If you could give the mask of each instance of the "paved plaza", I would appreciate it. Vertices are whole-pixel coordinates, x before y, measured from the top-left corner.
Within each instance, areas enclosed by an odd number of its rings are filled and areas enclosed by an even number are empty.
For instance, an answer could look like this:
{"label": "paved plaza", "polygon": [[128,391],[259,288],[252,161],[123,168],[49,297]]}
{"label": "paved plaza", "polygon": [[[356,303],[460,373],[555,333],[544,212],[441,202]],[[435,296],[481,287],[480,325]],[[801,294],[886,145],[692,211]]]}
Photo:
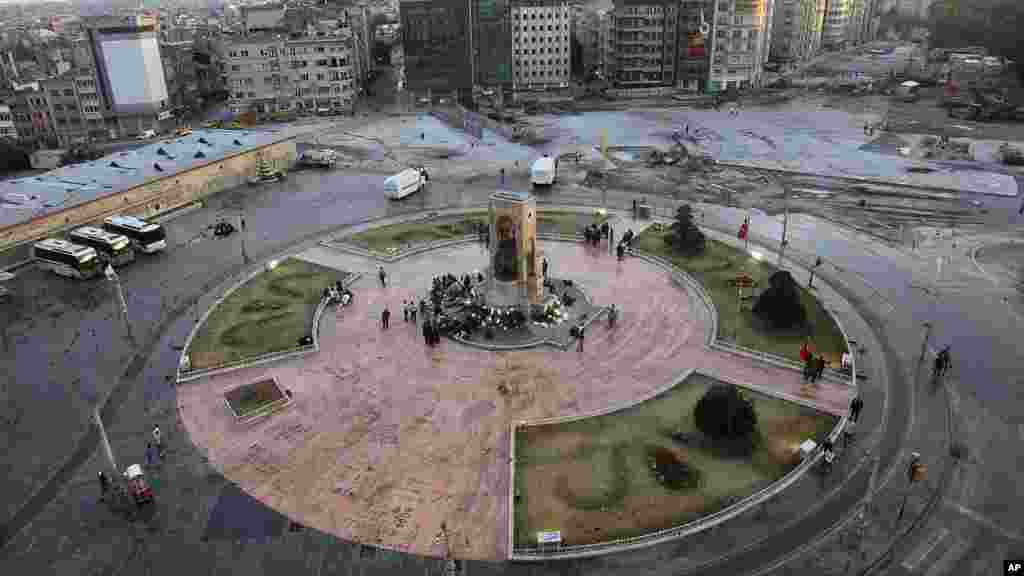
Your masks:
{"label": "paved plaza", "polygon": [[[617,304],[622,312],[614,330],[601,321],[590,328],[583,353],[545,348],[499,354],[444,341],[434,350],[425,346],[419,329],[398,316],[402,302],[425,294],[433,275],[448,272],[458,275],[486,267],[487,253],[474,244],[414,256],[387,267],[391,279],[383,290],[373,273],[376,262],[325,248],[314,248],[299,257],[344,270],[365,272],[354,286],[355,305],[326,315],[321,324],[320,353],[273,366],[254,367],[181,385],[178,391],[179,415],[189,435],[224,475],[261,501],[305,525],[354,541],[439,557],[447,551],[440,524],[446,523],[452,553],[460,558],[497,559],[506,556],[509,428],[512,421],[589,412],[645,398],[690,368],[720,379],[793,398],[834,414],[844,414],[853,391],[847,386],[824,381],[808,396],[799,373],[706,348],[709,317],[700,300],[670,281],[667,272],[638,258],[619,262],[606,252],[575,244],[544,242],[552,274],[577,281],[597,305]],[[238,424],[224,407],[223,391],[270,375],[295,395],[288,409],[256,424]],[[381,331],[380,314],[386,304],[392,311],[391,327]],[[511,392],[498,392],[502,383]]]}

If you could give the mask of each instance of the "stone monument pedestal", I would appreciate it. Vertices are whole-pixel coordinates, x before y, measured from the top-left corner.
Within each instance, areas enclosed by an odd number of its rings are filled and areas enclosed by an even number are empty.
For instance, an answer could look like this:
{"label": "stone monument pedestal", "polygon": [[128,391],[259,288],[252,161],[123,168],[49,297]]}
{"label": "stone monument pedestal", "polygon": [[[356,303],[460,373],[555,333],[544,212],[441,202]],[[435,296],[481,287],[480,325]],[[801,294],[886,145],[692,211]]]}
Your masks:
{"label": "stone monument pedestal", "polygon": [[534,198],[528,193],[500,191],[491,195],[489,216],[490,230],[490,265],[485,300],[490,307],[518,307],[528,314],[531,307],[541,305],[544,293],[541,271],[542,252],[536,241],[536,211]]}

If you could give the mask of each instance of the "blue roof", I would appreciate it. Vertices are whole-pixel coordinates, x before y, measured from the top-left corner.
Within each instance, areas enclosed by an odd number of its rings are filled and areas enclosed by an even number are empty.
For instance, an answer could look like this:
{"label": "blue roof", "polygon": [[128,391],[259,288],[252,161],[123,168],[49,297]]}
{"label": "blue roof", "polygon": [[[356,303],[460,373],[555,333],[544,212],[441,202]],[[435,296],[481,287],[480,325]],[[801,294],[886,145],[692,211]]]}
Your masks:
{"label": "blue roof", "polygon": [[188,136],[161,138],[150,144],[128,151],[118,152],[93,161],[63,167],[38,175],[0,182],[0,228],[17,225],[36,217],[61,211],[106,196],[127,190],[241,153],[289,139],[289,137],[270,131],[198,129]]}

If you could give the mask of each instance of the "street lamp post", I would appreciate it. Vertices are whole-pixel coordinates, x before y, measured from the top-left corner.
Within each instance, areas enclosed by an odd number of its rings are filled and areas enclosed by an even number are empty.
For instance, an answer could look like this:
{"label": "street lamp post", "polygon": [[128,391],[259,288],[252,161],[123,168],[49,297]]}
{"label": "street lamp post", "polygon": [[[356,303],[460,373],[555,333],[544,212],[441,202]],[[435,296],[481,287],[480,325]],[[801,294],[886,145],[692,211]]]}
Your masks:
{"label": "street lamp post", "polygon": [[785,249],[788,242],[786,237],[788,229],[789,207],[788,198],[789,200],[789,187],[783,184],[784,198],[784,217],[782,235],[780,245],[778,263],[778,268],[782,269]]}
{"label": "street lamp post", "polygon": [[128,338],[133,347],[135,346],[135,341],[128,314],[127,304],[122,285],[120,281],[119,276],[108,262],[104,272],[107,279],[113,283],[116,289],[120,304],[122,317]]}
{"label": "street lamp post", "polygon": [[243,264],[248,266],[249,260],[246,248],[246,225],[244,213],[239,213],[239,227],[241,243],[241,253]]}

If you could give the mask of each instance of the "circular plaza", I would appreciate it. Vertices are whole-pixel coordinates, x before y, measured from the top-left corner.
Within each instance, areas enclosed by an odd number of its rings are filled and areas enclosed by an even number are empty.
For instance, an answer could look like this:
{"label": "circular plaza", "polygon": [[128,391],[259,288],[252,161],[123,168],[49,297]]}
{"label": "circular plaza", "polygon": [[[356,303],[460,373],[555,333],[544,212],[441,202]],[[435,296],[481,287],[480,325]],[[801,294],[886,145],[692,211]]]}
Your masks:
{"label": "circular plaza", "polygon": [[[348,306],[317,306],[314,344],[297,354],[262,363],[238,363],[208,371],[178,384],[178,413],[191,440],[227,478],[256,499],[301,524],[359,543],[424,555],[496,560],[510,557],[518,525],[533,529],[559,518],[563,525],[543,527],[578,535],[592,521],[611,526],[624,520],[613,509],[549,517],[544,511],[516,510],[521,493],[515,479],[514,430],[529,422],[613,412],[658,396],[692,374],[741,387],[760,396],[783,399],[836,420],[846,414],[853,388],[825,380],[809,394],[799,371],[714,347],[717,314],[707,296],[690,285],[675,281],[665,266],[641,257],[617,258],[603,241],[597,247],[572,240],[538,239],[553,277],[570,280],[592,303],[590,318],[574,318],[570,307],[567,322],[589,321],[584,346],[536,346],[520,350],[498,349],[446,339],[433,346],[425,344],[420,322],[403,318],[403,306],[428,294],[438,275],[450,274],[458,278],[488,269],[494,260],[486,242],[466,240],[383,259],[327,241],[290,259],[339,273],[354,296]],[[280,397],[274,409],[243,419],[230,400],[232,390],[270,381]],[[653,510],[686,502],[647,497],[639,504]],[[614,325],[591,311],[613,305],[618,311]],[[612,227],[622,230],[643,225],[616,215]],[[675,516],[652,519],[651,529],[676,521]],[[384,308],[392,312],[388,327],[381,325]],[[790,433],[811,435],[804,428]],[[387,282],[377,276],[382,266]],[[622,525],[625,531],[644,528]]]}

